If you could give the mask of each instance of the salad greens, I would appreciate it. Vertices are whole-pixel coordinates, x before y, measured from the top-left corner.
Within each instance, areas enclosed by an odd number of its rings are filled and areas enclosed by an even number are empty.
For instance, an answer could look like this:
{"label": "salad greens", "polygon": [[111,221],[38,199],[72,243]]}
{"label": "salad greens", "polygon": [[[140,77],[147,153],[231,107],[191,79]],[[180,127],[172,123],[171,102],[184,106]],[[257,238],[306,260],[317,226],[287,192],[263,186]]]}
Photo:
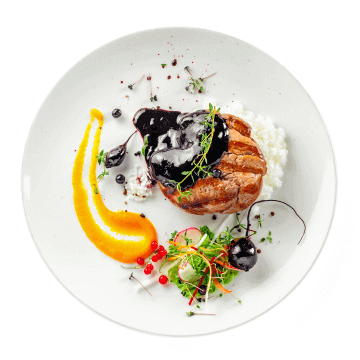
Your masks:
{"label": "salad greens", "polygon": [[[207,295],[213,293],[218,289],[228,291],[221,286],[228,284],[238,275],[239,271],[232,268],[228,261],[227,253],[230,242],[235,239],[239,238],[239,236],[235,237],[230,233],[240,227],[235,227],[222,232],[215,239],[215,234],[206,226],[202,226],[199,231],[207,237],[201,239],[199,248],[192,246],[191,241],[184,236],[186,242],[185,246],[174,241],[177,235],[177,231],[171,234],[170,243],[166,260],[161,267],[168,262],[172,262],[172,265],[168,271],[168,279],[179,288],[182,295],[190,299],[201,301],[204,294],[199,294],[199,289],[202,284],[206,286]],[[182,279],[179,274],[179,267],[191,266],[191,276],[186,279]],[[209,271],[210,266],[212,270]]]}

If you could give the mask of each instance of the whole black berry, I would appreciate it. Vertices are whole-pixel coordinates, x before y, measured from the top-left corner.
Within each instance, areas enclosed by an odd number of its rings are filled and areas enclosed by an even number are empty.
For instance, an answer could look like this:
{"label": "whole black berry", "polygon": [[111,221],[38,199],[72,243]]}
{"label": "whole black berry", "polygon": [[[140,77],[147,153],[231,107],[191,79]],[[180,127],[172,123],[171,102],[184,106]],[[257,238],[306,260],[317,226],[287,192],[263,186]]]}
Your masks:
{"label": "whole black berry", "polygon": [[205,295],[207,291],[207,289],[206,285],[201,285],[198,289],[199,294],[201,295]]}
{"label": "whole black berry", "polygon": [[112,113],[112,115],[114,118],[118,118],[122,115],[122,111],[119,109],[114,109]]}
{"label": "whole black berry", "polygon": [[125,181],[125,176],[123,174],[119,174],[115,177],[117,178],[115,179],[118,184],[123,184]]}
{"label": "whole black berry", "polygon": [[214,178],[220,178],[222,174],[221,170],[217,169],[213,169],[215,170],[212,170],[212,174]]}
{"label": "whole black berry", "polygon": [[241,238],[237,240],[230,245],[229,254],[229,263],[234,267],[244,271],[249,271],[253,267],[254,267],[257,261],[258,256],[256,250],[257,250],[255,246],[248,236],[244,238]]}

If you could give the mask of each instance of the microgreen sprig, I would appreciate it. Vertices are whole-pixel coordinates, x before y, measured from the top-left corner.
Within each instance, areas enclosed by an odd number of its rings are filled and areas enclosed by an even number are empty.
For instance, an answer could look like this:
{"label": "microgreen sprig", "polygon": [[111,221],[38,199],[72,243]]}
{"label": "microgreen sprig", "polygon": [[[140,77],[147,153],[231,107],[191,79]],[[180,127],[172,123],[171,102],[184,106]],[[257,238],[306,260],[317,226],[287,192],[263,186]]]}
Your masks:
{"label": "microgreen sprig", "polygon": [[269,231],[268,236],[265,238],[267,239],[263,238],[259,241],[261,242],[265,242],[266,241],[264,240],[268,240],[270,244],[272,242],[271,231]]}
{"label": "microgreen sprig", "polygon": [[189,66],[187,66],[183,69],[189,73],[191,81],[187,87],[186,85],[185,90],[188,91],[189,91],[192,86],[192,90],[193,90],[197,89],[198,93],[203,93],[204,91],[203,87],[200,82],[202,82],[206,79],[216,74],[216,72],[212,74],[205,77],[202,77],[202,76],[195,80],[189,69]]}
{"label": "microgreen sprig", "polygon": [[131,90],[133,90],[133,87],[146,75],[143,75],[140,79],[135,82],[135,83],[128,85],[128,88]]}
{"label": "microgreen sprig", "polygon": [[106,157],[107,155],[107,151],[105,154],[103,149],[99,154],[98,156],[94,156],[98,159],[98,163],[100,166],[102,162],[105,163]]}
{"label": "microgreen sprig", "polygon": [[[98,156],[94,156],[98,159],[98,163],[100,166],[102,162],[104,165],[104,171],[96,178],[100,181],[105,176],[110,174],[108,173],[110,172],[106,171],[105,164],[106,158],[108,153],[107,152],[105,153],[103,149],[99,154]],[[94,193],[96,194],[95,190],[94,188]],[[97,189],[96,186],[95,188]]]}

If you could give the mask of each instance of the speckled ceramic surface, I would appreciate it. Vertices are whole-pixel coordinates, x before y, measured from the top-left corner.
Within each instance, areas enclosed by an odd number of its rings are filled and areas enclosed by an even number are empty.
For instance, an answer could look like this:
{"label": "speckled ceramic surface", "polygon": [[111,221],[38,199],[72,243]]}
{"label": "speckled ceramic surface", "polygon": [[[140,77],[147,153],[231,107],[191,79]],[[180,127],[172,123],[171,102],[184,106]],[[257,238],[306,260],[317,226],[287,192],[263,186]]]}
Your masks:
{"label": "speckled ceramic surface", "polygon": [[[28,224],[35,243],[51,271],[70,292],[93,310],[120,324],[148,332],[169,335],[187,335],[211,333],[243,324],[270,309],[291,292],[307,273],[321,250],[328,232],[334,210],[336,193],[336,174],[332,147],[322,118],[310,97],[294,77],[276,61],[261,51],[242,41],[226,35],[205,30],[188,28],[164,28],[137,33],[118,39],[96,50],[80,61],[64,75],[46,98],[33,123],[25,149],[22,173],[23,200]],[[243,300],[240,306],[231,296],[215,297],[202,310],[216,314],[216,318],[209,316],[187,317],[185,313],[191,309],[175,285],[160,286],[157,273],[147,278],[142,272],[137,273],[139,279],[151,290],[152,298],[135,281],[129,281],[129,272],[121,268],[119,263],[103,254],[88,240],[79,224],[74,210],[71,178],[74,159],[88,122],[90,109],[97,108],[105,114],[100,149],[110,149],[124,142],[133,131],[132,116],[141,107],[150,106],[148,83],[144,79],[131,91],[126,87],[144,74],[151,74],[153,91],[158,97],[157,106],[183,111],[191,111],[205,107],[210,99],[223,109],[237,101],[256,114],[271,115],[276,126],[285,128],[289,153],[281,188],[273,197],[287,202],[295,207],[307,223],[307,233],[302,243],[296,246],[303,227],[290,211],[280,205],[267,204],[260,207],[264,219],[263,226],[252,241],[262,250],[257,264],[250,272],[240,274],[229,287]],[[158,188],[152,198],[142,203],[128,201],[127,206],[121,189],[114,179],[118,172],[126,174],[135,166],[142,166],[140,158],[132,155],[143,146],[138,135],[132,139],[128,148],[129,153],[121,169],[110,169],[110,176],[101,182],[100,190],[107,207],[113,210],[124,209],[144,213],[156,226],[160,244],[165,233],[206,224],[216,231],[235,221],[233,216],[219,216],[215,222],[210,215],[195,216],[181,212],[164,199]],[[205,94],[188,94],[184,88],[189,83],[183,68],[190,65],[195,77],[218,71],[216,75],[204,82]],[[272,230],[273,244],[260,243],[261,236]],[[123,116],[115,120],[111,115],[113,108],[121,108]],[[175,57],[178,61],[176,66],[169,65]],[[275,211],[277,216],[269,217],[270,211]],[[84,166],[90,165],[88,154]]]}

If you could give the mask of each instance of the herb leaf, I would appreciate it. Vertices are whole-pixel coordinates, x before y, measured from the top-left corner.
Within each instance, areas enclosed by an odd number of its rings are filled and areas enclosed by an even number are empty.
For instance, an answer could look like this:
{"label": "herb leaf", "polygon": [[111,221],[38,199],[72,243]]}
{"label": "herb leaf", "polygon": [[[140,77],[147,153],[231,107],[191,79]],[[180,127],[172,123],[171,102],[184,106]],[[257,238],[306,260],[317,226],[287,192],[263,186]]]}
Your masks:
{"label": "herb leaf", "polygon": [[145,151],[148,145],[148,139],[149,135],[147,135],[144,140],[144,144],[142,148],[142,153],[144,157],[145,155]]}

